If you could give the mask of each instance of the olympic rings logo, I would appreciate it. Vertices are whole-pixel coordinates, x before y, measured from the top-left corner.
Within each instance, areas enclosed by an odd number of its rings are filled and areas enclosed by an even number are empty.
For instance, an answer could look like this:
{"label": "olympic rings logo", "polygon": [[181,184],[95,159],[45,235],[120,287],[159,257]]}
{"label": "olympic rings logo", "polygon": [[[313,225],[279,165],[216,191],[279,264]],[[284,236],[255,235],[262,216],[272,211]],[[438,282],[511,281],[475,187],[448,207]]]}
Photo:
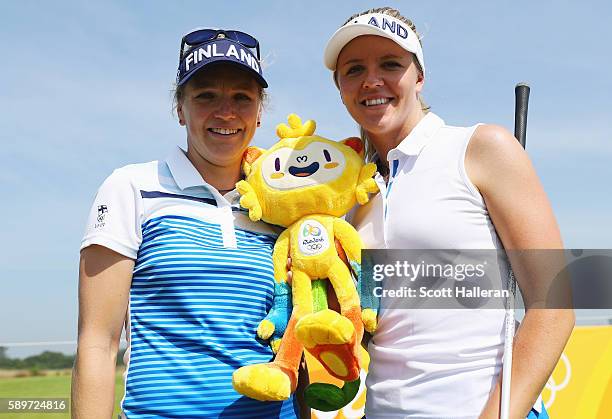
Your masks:
{"label": "olympic rings logo", "polygon": [[306,236],[314,236],[316,237],[321,235],[321,229],[316,226],[311,225],[309,224],[305,224],[303,231],[303,235]]}
{"label": "olympic rings logo", "polygon": [[560,384],[556,384],[555,379],[551,376],[544,387],[550,391],[550,395],[547,401],[544,402],[546,408],[549,409],[552,405],[555,399],[557,392],[565,388],[569,383],[571,376],[571,365],[568,357],[563,352],[560,359],[563,363],[565,368],[565,375],[563,379]]}
{"label": "olympic rings logo", "polygon": [[305,246],[308,250],[312,251],[316,251],[321,249],[323,245],[320,243],[310,243],[312,244],[308,244]]}

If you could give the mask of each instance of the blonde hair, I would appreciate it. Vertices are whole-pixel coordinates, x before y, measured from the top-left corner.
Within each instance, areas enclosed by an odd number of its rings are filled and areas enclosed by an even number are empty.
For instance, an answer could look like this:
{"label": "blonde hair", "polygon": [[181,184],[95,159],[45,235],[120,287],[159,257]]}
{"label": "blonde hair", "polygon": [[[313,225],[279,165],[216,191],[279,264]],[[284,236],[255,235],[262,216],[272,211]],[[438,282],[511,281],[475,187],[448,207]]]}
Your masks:
{"label": "blonde hair", "polygon": [[[354,14],[345,21],[342,26],[345,25],[354,19],[365,14],[378,13],[385,14],[401,21],[410,27],[410,28],[417,36],[422,47],[421,37],[412,21],[404,16],[396,9],[389,7],[382,7],[380,8],[372,8],[368,10]],[[362,140],[365,145],[365,155],[366,161],[372,161],[376,151],[373,145],[369,140],[364,129],[360,125],[360,135]],[[430,111],[430,107],[419,93],[418,98],[422,110],[425,114]],[[425,76],[423,70],[418,60],[413,60],[421,76]],[[337,81],[337,70],[334,73],[334,80],[339,88]]]}

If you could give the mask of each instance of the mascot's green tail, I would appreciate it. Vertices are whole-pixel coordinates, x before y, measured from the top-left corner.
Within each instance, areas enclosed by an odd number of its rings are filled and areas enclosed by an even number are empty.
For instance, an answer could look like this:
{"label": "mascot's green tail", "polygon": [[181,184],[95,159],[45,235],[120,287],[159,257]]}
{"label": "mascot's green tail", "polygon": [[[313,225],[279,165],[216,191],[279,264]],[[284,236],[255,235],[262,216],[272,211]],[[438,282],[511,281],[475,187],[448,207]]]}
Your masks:
{"label": "mascot's green tail", "polygon": [[[333,384],[323,383],[314,383],[309,385],[305,391],[305,398],[307,405],[311,408],[321,411],[335,411],[340,409],[349,404],[356,396],[360,386],[360,377],[356,380],[351,382],[346,382],[341,389]],[[313,311],[317,312],[328,308],[327,299],[327,293],[328,279],[320,279],[312,282]]]}
{"label": "mascot's green tail", "polygon": [[328,308],[327,299],[327,293],[328,279],[319,279],[312,282],[312,288],[313,308],[313,312],[317,312]]}

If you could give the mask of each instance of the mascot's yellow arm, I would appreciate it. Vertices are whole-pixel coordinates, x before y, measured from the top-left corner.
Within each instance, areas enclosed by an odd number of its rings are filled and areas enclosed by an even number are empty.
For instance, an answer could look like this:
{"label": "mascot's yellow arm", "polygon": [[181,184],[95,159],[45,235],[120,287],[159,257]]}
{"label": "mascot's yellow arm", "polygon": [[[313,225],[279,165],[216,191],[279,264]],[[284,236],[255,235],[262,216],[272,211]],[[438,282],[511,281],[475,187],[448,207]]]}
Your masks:
{"label": "mascot's yellow arm", "polygon": [[369,200],[368,193],[375,193],[379,191],[378,186],[373,178],[372,178],[375,173],[377,169],[375,163],[368,163],[361,168],[358,180],[358,184],[355,191],[357,200],[360,205],[366,204]]}
{"label": "mascot's yellow arm", "polygon": [[241,195],[240,204],[243,208],[249,209],[249,217],[252,221],[256,222],[260,220],[262,216],[262,209],[254,189],[249,183],[244,180],[240,180],[236,185],[236,188]]}
{"label": "mascot's yellow arm", "polygon": [[349,260],[361,264],[361,250],[364,246],[360,236],[350,224],[341,218],[335,218],[333,221],[333,227],[335,236],[341,244]]}
{"label": "mascot's yellow arm", "polygon": [[281,233],[276,242],[274,248],[272,257],[273,261],[274,271],[274,277],[277,282],[287,282],[287,263],[289,252],[290,237],[289,230],[286,229]]}

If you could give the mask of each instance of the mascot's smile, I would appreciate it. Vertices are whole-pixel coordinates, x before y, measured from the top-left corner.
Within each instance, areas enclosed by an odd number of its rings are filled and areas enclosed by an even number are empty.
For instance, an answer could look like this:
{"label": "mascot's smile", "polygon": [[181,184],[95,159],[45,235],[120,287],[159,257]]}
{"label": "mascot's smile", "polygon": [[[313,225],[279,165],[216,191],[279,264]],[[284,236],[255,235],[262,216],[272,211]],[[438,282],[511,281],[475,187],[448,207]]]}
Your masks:
{"label": "mascot's smile", "polygon": [[316,173],[319,168],[319,162],[315,162],[305,167],[300,167],[290,166],[288,170],[291,175],[298,177],[307,177],[315,173]]}

